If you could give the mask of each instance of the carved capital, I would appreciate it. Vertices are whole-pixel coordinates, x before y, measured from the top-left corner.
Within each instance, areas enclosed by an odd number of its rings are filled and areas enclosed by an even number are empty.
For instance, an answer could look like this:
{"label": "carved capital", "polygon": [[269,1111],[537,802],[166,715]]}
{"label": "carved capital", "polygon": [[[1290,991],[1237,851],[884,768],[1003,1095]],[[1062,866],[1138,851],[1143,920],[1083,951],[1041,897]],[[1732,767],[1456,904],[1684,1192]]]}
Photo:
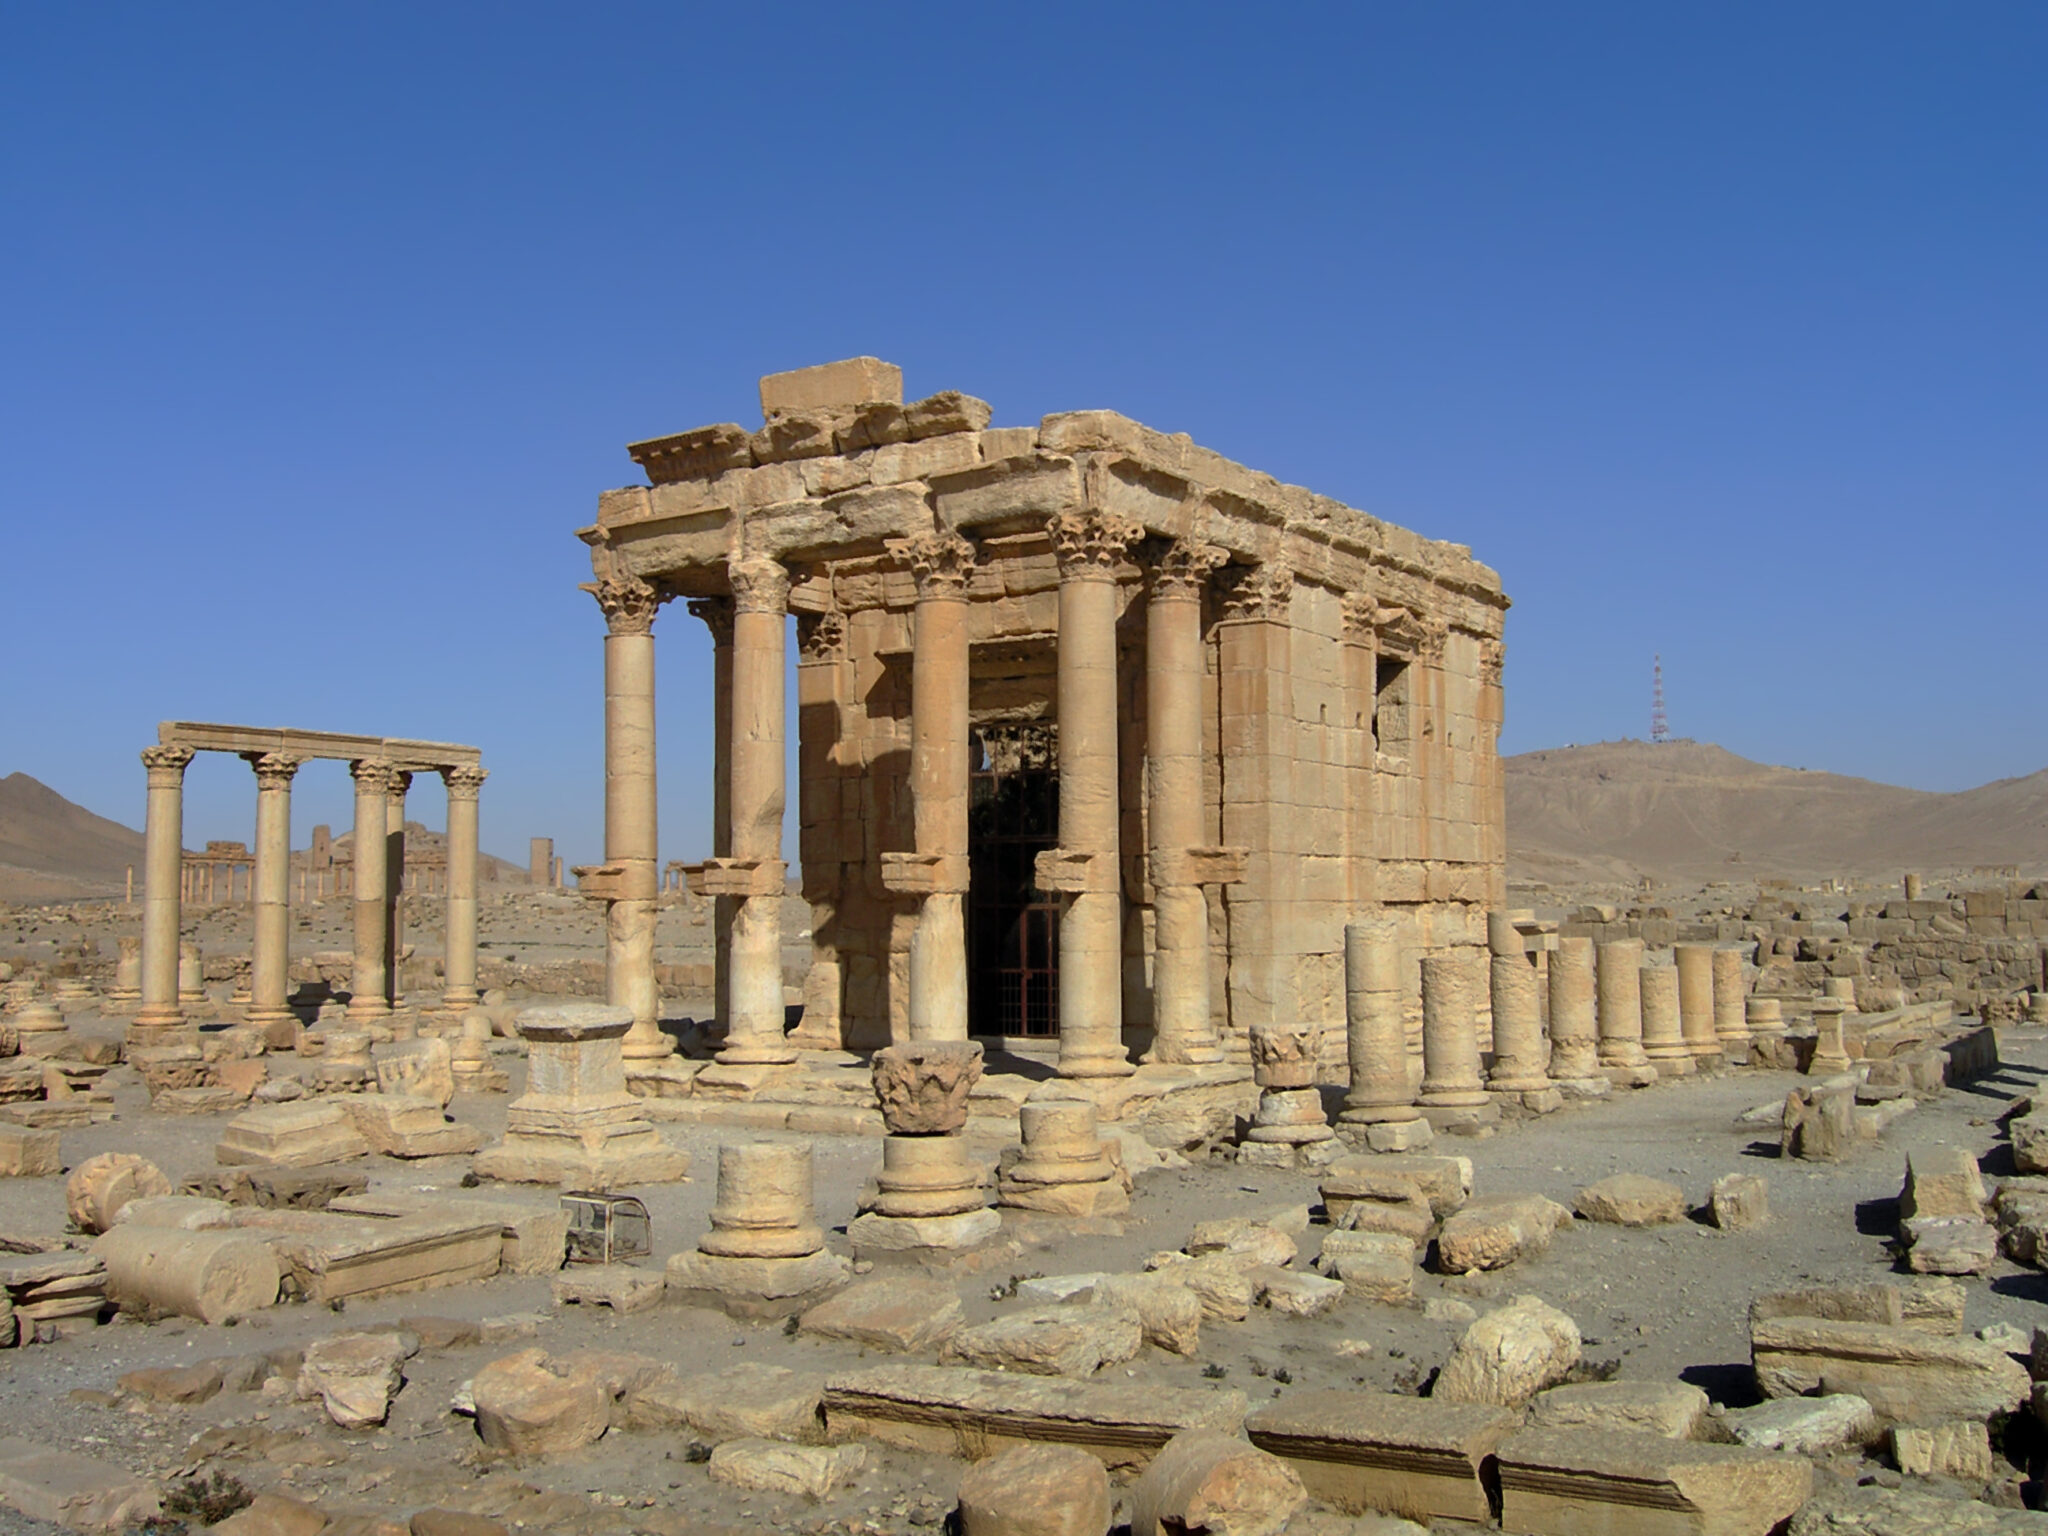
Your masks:
{"label": "carved capital", "polygon": [[962,600],[975,563],[976,551],[972,543],[956,533],[944,532],[891,542],[889,551],[908,564],[914,579],[919,600]]}
{"label": "carved capital", "polygon": [[715,646],[730,646],[733,639],[734,604],[731,598],[714,596],[691,599],[686,605],[690,614],[705,623],[712,635]]}
{"label": "carved capital", "polygon": [[779,562],[763,556],[729,559],[728,570],[736,613],[768,613],[779,615],[786,614],[790,579],[789,571]]}
{"label": "carved capital", "polygon": [[1289,614],[1294,573],[1284,562],[1268,561],[1255,566],[1239,567],[1229,572],[1229,584],[1223,594],[1225,622],[1286,622]]}
{"label": "carved capital", "polygon": [[614,574],[592,583],[583,584],[581,589],[591,594],[599,605],[611,635],[649,635],[663,596],[653,586],[633,575]]}
{"label": "carved capital", "polygon": [[1502,640],[1489,638],[1481,641],[1479,674],[1482,685],[1497,688],[1502,685],[1505,654],[1505,644]]}
{"label": "carved capital", "polygon": [[1444,657],[1450,627],[1443,622],[1425,619],[1423,623],[1423,630],[1417,652],[1418,658],[1427,664],[1434,665],[1440,664]]}
{"label": "carved capital", "polygon": [[1165,546],[1148,571],[1151,597],[1158,600],[1199,600],[1211,573],[1220,568],[1228,558],[1225,552],[1212,546],[1174,539]]}
{"label": "carved capital", "polygon": [[473,801],[479,800],[481,787],[488,776],[488,771],[479,765],[459,765],[442,770],[441,774],[450,799]]}
{"label": "carved capital", "polygon": [[826,663],[843,659],[845,652],[846,621],[843,615],[835,611],[816,613],[800,613],[797,618],[797,637],[801,661],[808,663]]}
{"label": "carved capital", "polygon": [[303,760],[292,754],[274,752],[242,754],[252,767],[260,790],[288,789]]}
{"label": "carved capital", "polygon": [[1059,512],[1047,520],[1046,528],[1062,579],[1083,578],[1109,578],[1119,557],[1143,534],[1139,525],[1091,509],[1075,513]]}
{"label": "carved capital", "polygon": [[383,759],[367,758],[351,761],[349,770],[358,787],[358,792],[368,792],[389,794],[398,775],[390,761]]}
{"label": "carved capital", "polygon": [[1340,603],[1343,637],[1347,642],[1373,648],[1377,647],[1378,634],[1377,615],[1379,611],[1377,597],[1371,591],[1354,591],[1342,594]]}
{"label": "carved capital", "polygon": [[144,749],[140,755],[151,787],[180,787],[185,770],[195,755],[193,749],[182,746],[157,745]]}

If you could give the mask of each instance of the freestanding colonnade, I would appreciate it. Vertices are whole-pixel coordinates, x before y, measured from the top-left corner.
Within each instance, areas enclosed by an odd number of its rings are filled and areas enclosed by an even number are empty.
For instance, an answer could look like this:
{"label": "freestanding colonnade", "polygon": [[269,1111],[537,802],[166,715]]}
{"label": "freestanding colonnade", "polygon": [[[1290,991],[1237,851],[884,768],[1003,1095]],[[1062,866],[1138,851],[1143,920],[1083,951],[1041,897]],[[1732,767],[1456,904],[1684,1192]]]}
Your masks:
{"label": "freestanding colonnade", "polygon": [[349,1016],[354,1020],[387,1017],[397,1001],[398,904],[404,861],[405,798],[415,773],[439,773],[448,793],[446,925],[442,1006],[454,1010],[475,1004],[479,795],[486,774],[475,747],[334,733],[164,721],[157,744],[141,753],[148,777],[141,1002],[133,1024],[144,1033],[182,1026],[177,981],[181,913],[182,793],[185,771],[197,751],[233,752],[250,763],[258,780],[253,888],[255,908],[249,1023],[264,1026],[288,1022],[290,801],[292,779],[306,760],[324,759],[348,761],[355,785],[353,959]]}
{"label": "freestanding colonnade", "polygon": [[[1107,411],[1051,415],[1034,427],[991,428],[987,405],[954,392],[904,404],[899,369],[867,357],[762,379],[762,429],[722,423],[631,447],[650,484],[605,493],[589,528],[594,595],[606,619],[606,862],[579,872],[584,893],[607,904],[609,1001],[634,1011],[627,1056],[660,1056],[652,916],[661,881],[655,835],[654,624],[662,604],[681,597],[712,632],[716,762],[712,856],[688,870],[693,888],[716,899],[719,1007],[729,1068],[787,1063],[797,1048],[1056,1033],[1059,1072],[1080,1079],[1130,1073],[1135,1059],[1196,1065],[1245,1056],[1251,1028],[1321,1023],[1344,1038],[1344,924],[1375,913],[1394,920],[1409,953],[1486,952],[1486,909],[1504,902],[1504,815],[1498,755],[1505,595],[1466,547],[1428,540]],[[785,634],[795,616],[800,880],[813,917],[802,1027],[784,1032]],[[1419,1017],[1419,974],[1408,975],[1408,1007]]]}

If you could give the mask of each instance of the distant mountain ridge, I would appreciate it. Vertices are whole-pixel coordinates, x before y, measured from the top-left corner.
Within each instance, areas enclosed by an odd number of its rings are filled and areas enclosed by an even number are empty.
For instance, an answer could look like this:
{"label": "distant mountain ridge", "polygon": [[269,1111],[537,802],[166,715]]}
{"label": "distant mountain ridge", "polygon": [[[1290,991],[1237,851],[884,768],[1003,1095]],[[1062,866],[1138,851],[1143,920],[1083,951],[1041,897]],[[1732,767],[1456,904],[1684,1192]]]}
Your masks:
{"label": "distant mountain ridge", "polygon": [[1524,753],[1504,760],[1511,879],[1627,879],[1643,873],[1690,879],[1768,876],[1895,875],[1902,870],[2016,864],[2029,873],[2048,870],[2048,770],[1955,793],[1917,791],[1842,775],[1758,764],[1708,743],[1621,741]]}
{"label": "distant mountain ridge", "polygon": [[37,901],[121,893],[129,866],[141,867],[144,843],[140,832],[85,810],[26,773],[16,772],[0,780],[0,900]]}

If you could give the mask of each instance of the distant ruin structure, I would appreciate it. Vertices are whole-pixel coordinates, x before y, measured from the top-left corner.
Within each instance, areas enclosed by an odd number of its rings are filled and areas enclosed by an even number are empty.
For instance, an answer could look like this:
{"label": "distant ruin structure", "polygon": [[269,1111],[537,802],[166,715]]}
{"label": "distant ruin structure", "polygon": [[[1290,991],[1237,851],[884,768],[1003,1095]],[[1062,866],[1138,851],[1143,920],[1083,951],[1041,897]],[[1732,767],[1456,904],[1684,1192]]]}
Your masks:
{"label": "distant ruin structure", "polygon": [[[688,871],[693,888],[715,898],[719,1005],[728,1067],[788,1062],[801,1046],[869,1048],[913,1039],[1055,1036],[1063,1076],[1128,1074],[1135,1059],[1196,1064],[1247,1057],[1252,1029],[1322,1025],[1330,1042],[1345,1040],[1344,925],[1368,914],[1396,920],[1404,952],[1486,954],[1486,909],[1504,905],[1504,807],[1499,757],[1505,599],[1497,575],[1462,546],[1427,539],[1106,410],[1049,415],[1036,426],[993,428],[987,404],[954,392],[905,404],[896,367],[867,357],[762,379],[763,428],[721,423],[630,447],[651,483],[604,493],[584,539],[606,623],[606,861],[578,872],[584,893],[607,903],[609,1000],[634,1012],[628,1059],[670,1049],[655,1025],[654,916],[663,874],[656,847],[653,628],[663,603],[681,599],[711,633],[716,700],[713,856]],[[814,916],[801,1026],[786,1034],[782,946],[785,671],[790,616],[796,618],[800,886]]]}

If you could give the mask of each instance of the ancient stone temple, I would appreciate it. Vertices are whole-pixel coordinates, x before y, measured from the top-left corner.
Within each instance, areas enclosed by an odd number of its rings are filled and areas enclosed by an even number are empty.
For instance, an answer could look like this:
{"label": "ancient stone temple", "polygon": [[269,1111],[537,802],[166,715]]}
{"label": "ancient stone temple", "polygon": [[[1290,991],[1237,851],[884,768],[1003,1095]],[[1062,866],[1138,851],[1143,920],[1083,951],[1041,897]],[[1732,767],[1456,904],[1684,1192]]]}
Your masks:
{"label": "ancient stone temple", "polygon": [[[1485,951],[1487,906],[1504,902],[1503,800],[1497,752],[1506,596],[1465,547],[1429,540],[1106,410],[1049,415],[1035,426],[993,428],[987,404],[954,392],[904,404],[899,369],[866,357],[762,379],[763,428],[722,423],[631,447],[651,483],[604,493],[586,541],[606,622],[607,860],[579,873],[585,893],[607,902],[610,999],[635,1011],[627,1057],[658,1055],[653,940],[656,895],[653,626],[663,603],[680,599],[711,631],[716,689],[715,847],[690,880],[716,899],[726,1063],[772,1065],[805,1046],[867,1048],[910,1039],[1053,1036],[1065,1076],[1125,1075],[1137,1062],[1243,1061],[1252,1028],[1318,1025],[1345,1039],[1344,924],[1373,911],[1397,920],[1405,952]],[[800,1025],[786,1032],[780,899],[786,885],[784,671],[795,616],[800,888],[815,917]]]}

